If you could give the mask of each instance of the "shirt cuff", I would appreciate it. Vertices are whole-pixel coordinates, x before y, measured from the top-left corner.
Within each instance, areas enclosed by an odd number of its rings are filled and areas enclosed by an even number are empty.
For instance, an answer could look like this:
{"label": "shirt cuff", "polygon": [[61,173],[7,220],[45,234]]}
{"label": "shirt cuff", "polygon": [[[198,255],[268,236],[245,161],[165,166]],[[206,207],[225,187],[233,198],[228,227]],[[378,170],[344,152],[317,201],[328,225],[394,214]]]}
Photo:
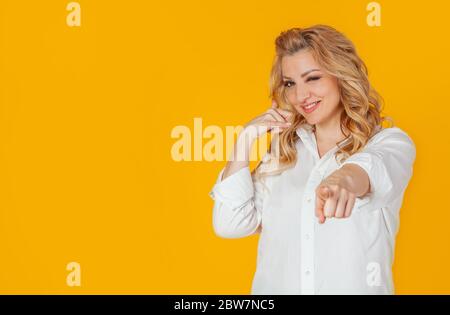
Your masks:
{"label": "shirt cuff", "polygon": [[383,200],[381,200],[380,196],[383,196],[392,189],[392,183],[389,179],[387,172],[380,158],[374,154],[361,152],[352,156],[351,156],[341,164],[340,168],[341,167],[347,164],[355,164],[361,167],[368,175],[370,183],[370,192],[361,198],[362,197],[357,197],[363,201],[367,202],[359,202],[361,208],[366,204],[370,203],[371,207],[375,208],[379,208],[383,206]]}
{"label": "shirt cuff", "polygon": [[233,209],[239,208],[253,198],[254,192],[253,182],[249,167],[245,167],[222,180],[222,176],[224,172],[225,168],[222,169],[219,174],[215,184],[209,194],[213,200],[217,200],[227,205]]}

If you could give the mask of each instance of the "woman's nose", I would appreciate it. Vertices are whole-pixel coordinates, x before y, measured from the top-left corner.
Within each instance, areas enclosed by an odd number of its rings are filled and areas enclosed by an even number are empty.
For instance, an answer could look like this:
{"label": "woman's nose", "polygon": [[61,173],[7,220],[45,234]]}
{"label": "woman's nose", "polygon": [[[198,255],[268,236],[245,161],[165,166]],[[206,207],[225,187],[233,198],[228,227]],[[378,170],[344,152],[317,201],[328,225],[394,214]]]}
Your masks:
{"label": "woman's nose", "polygon": [[310,97],[310,91],[306,88],[308,87],[303,87],[299,85],[297,85],[296,95],[296,99],[295,101],[299,104],[306,102],[304,101]]}

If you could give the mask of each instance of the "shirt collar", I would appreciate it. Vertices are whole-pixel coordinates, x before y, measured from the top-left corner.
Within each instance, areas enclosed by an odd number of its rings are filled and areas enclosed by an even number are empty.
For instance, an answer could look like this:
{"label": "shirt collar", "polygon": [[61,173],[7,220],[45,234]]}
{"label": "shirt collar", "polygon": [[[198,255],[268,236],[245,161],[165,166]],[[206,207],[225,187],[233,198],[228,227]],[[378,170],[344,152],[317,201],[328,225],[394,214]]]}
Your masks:
{"label": "shirt collar", "polygon": [[[304,144],[307,149],[318,159],[320,159],[319,157],[316,140],[313,130],[315,130],[313,126],[307,123],[302,123],[296,130],[296,132],[300,139]],[[325,154],[322,158],[326,157],[332,154],[334,154],[334,152],[338,150],[337,144],[335,147],[334,147]],[[350,138],[347,138],[342,144],[348,143],[346,142],[350,140]]]}
{"label": "shirt collar", "polygon": [[297,135],[303,140],[309,137],[311,137],[314,127],[311,125],[306,123],[302,123],[296,130]]}

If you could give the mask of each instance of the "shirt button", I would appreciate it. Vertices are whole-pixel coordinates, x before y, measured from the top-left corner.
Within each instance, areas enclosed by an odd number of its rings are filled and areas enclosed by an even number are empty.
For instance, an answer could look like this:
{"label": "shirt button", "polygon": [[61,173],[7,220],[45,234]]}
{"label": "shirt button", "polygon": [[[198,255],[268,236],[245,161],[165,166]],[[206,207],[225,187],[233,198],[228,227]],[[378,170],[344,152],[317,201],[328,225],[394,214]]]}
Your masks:
{"label": "shirt button", "polygon": [[308,270],[304,273],[308,276],[310,275],[310,271]]}
{"label": "shirt button", "polygon": [[308,203],[311,202],[312,198],[311,200],[311,197],[308,197],[307,200]]}
{"label": "shirt button", "polygon": [[305,237],[308,241],[310,239],[310,235],[308,232],[306,235],[305,233]]}

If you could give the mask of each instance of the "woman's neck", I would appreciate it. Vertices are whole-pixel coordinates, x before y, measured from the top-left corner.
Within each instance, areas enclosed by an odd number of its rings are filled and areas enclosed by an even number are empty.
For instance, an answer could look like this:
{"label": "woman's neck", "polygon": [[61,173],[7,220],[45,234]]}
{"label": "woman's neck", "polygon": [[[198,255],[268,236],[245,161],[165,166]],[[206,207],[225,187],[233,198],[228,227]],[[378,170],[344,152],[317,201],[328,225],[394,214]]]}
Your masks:
{"label": "woman's neck", "polygon": [[336,118],[338,119],[331,120],[324,123],[318,124],[315,125],[314,131],[317,143],[334,144],[338,143],[346,138],[341,129],[340,122],[340,117]]}

